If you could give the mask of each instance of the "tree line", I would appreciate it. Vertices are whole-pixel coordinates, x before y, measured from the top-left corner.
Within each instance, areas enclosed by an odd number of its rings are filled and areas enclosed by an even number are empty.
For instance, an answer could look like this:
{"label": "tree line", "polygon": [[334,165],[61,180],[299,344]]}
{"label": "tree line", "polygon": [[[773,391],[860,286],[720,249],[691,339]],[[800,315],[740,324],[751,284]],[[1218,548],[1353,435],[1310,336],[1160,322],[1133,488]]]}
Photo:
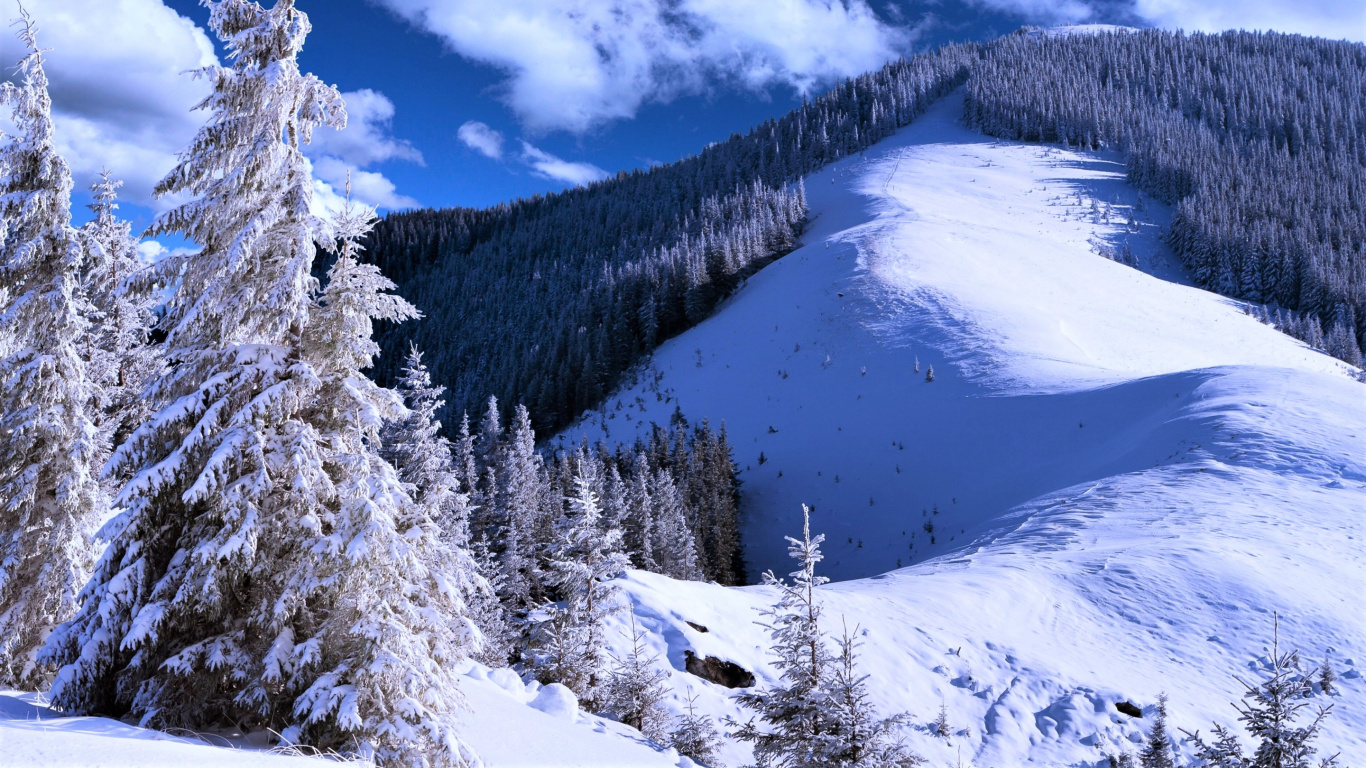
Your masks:
{"label": "tree line", "polygon": [[788,113],[669,165],[627,172],[584,187],[480,209],[461,208],[400,212],[388,214],[366,241],[368,256],[398,283],[400,291],[426,315],[421,322],[386,327],[379,336],[384,352],[376,372],[381,381],[397,380],[400,361],[411,342],[425,349],[433,379],[449,389],[451,413],[476,412],[489,397],[526,404],[535,429],[550,435],[596,405],[660,342],[696,324],[749,274],[795,247],[807,213],[801,176],[880,141],[918,116],[937,98],[963,83],[978,47],[961,44],[898,62],[845,82]]}
{"label": "tree line", "polygon": [[1203,288],[1283,312],[1277,326],[1353,365],[1360,366],[1366,337],[1366,168],[1366,49],[1359,44],[1275,33],[1235,32],[1190,35],[1157,30],[1064,36],[1009,35],[987,45],[967,84],[966,121],[991,135],[1017,140],[1059,142],[1088,148],[1109,147],[1126,152],[1129,182],[1176,208],[1167,239]]}

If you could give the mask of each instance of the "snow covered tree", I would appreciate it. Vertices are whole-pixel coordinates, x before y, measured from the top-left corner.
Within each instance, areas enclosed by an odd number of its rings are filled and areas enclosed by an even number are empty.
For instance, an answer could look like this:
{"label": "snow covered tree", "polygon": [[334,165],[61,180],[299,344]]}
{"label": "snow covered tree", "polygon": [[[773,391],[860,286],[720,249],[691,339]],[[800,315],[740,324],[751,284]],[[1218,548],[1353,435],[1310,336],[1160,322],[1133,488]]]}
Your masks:
{"label": "snow covered tree", "polygon": [[679,580],[701,580],[702,574],[698,561],[696,541],[688,524],[682,499],[673,478],[667,469],[660,469],[650,478],[649,497],[654,508],[653,517],[651,553],[660,573]]}
{"label": "snow covered tree", "polygon": [[336,89],[300,72],[295,60],[311,25],[291,0],[278,0],[270,10],[248,0],[209,0],[209,25],[226,44],[231,66],[203,69],[214,90],[201,105],[212,114],[158,191],[192,198],[159,217],[152,231],[183,234],[202,245],[198,254],[164,259],[160,266],[177,284],[166,315],[166,348],[176,364],[151,390],[158,411],[114,452],[111,466],[130,475],[117,500],[123,511],[104,529],[110,543],[82,597],[80,613],[51,636],[44,660],[59,667],[50,696],[56,708],[75,713],[130,714],[150,725],[201,728],[223,722],[278,730],[290,739],[373,757],[383,764],[463,765],[473,758],[454,733],[451,714],[461,701],[454,669],[478,643],[478,633],[465,617],[465,597],[479,580],[467,553],[444,542],[430,514],[412,500],[393,467],[378,454],[380,429],[406,414],[398,393],[376,387],[363,373],[379,350],[371,339],[373,322],[416,316],[375,267],[358,263],[358,241],[373,222],[373,212],[347,209],[335,225],[343,244],[321,296],[311,275],[316,242],[331,242],[333,229],[310,213],[313,182],[300,148],[318,125],[344,126],[345,108]]}
{"label": "snow covered tree", "polygon": [[298,600],[293,612],[277,618],[278,633],[265,660],[265,673],[236,698],[265,712],[274,706],[282,684],[295,721],[283,733],[286,740],[360,754],[386,765],[462,765],[474,758],[456,736],[451,715],[462,704],[456,667],[478,647],[480,635],[467,616],[467,596],[486,589],[468,552],[448,542],[437,522],[439,504],[414,501],[395,469],[378,454],[381,430],[406,416],[400,394],[378,387],[362,373],[380,350],[372,339],[374,320],[399,321],[418,316],[413,306],[388,292],[394,287],[374,265],[358,263],[359,243],[374,221],[373,211],[348,204],[334,223],[341,245],[302,345],[303,355],[320,382],[306,422],[318,431],[325,449],[323,466],[336,496],[325,501],[318,521],[322,535],[299,537],[309,556],[286,561],[284,602]]}
{"label": "snow covered tree", "polygon": [[1256,745],[1251,756],[1245,756],[1236,735],[1222,725],[1214,725],[1215,742],[1209,744],[1197,733],[1186,732],[1197,748],[1197,757],[1213,768],[1310,768],[1315,765],[1324,768],[1337,765],[1336,755],[1313,761],[1316,750],[1313,743],[1319,734],[1324,720],[1331,714],[1332,705],[1316,708],[1307,724],[1297,725],[1303,711],[1310,707],[1309,699],[1313,692],[1313,677],[1302,668],[1298,652],[1280,653],[1279,648],[1278,616],[1270,657],[1270,674],[1266,679],[1254,684],[1236,677],[1244,687],[1243,704],[1234,704],[1244,728]]}
{"label": "snow covered tree", "polygon": [[1170,740],[1167,730],[1167,697],[1165,693],[1158,696],[1155,717],[1144,747],[1139,754],[1139,763],[1142,768],[1174,768],[1175,764],[1172,755]]}
{"label": "snow covered tree", "polygon": [[432,384],[429,373],[422,362],[422,352],[411,345],[402,377],[396,385],[409,410],[407,416],[386,426],[382,440],[385,456],[396,469],[416,502],[423,506],[442,529],[447,540],[460,547],[469,547],[469,499],[461,492],[458,475],[453,462],[452,445],[441,434],[442,425],[436,416],[444,405],[444,387]]}
{"label": "snow covered tree", "polygon": [[907,768],[923,764],[924,760],[910,751],[901,741],[893,736],[893,730],[904,724],[909,717],[904,714],[879,719],[869,697],[866,686],[867,675],[860,675],[857,669],[858,627],[850,634],[847,627],[839,642],[840,653],[827,684],[830,728],[821,741],[819,751],[828,766],[843,768]]}
{"label": "snow covered tree", "polygon": [[562,600],[546,607],[546,619],[539,628],[545,636],[541,654],[533,664],[545,682],[559,682],[573,690],[586,710],[594,711],[606,703],[604,638],[606,619],[621,608],[616,601],[619,589],[610,582],[629,567],[629,561],[621,551],[621,531],[602,529],[599,502],[589,479],[580,474],[575,480],[575,495],[569,498],[571,509],[558,523],[559,538],[550,567],[552,581]]}
{"label": "snow covered tree", "polygon": [[0,541],[0,686],[34,687],[41,673],[34,656],[51,630],[76,612],[78,591],[85,582],[95,559],[91,539],[108,505],[91,465],[100,459],[97,430],[87,412],[94,395],[83,354],[89,307],[79,286],[84,254],[77,231],[71,226],[70,195],[72,184],[67,164],[55,151],[48,81],[33,22],[23,10],[20,38],[29,51],[17,67],[18,82],[0,85],[0,101],[10,109],[16,133],[0,140],[0,283],[8,288],[0,313],[5,338],[0,340]]}
{"label": "snow covered tree", "polygon": [[614,657],[607,684],[608,707],[620,721],[636,729],[656,743],[665,744],[670,719],[662,704],[667,690],[664,684],[667,674],[655,666],[659,656],[647,653],[644,634],[637,626],[633,607],[630,611],[630,647],[623,655]]}
{"label": "snow covered tree", "polygon": [[[496,463],[499,477],[497,502],[499,507],[502,550],[500,560],[504,581],[504,600],[512,610],[528,607],[539,586],[534,584],[536,543],[533,534],[539,509],[542,462],[535,450],[535,437],[526,408],[519,404],[515,409],[507,439],[497,452]],[[491,400],[491,414],[496,414],[495,403]]]}
{"label": "snow covered tree", "polygon": [[637,451],[631,466],[624,497],[625,518],[623,530],[626,548],[632,555],[634,567],[657,572],[658,566],[654,556],[654,531],[655,525],[653,504],[650,494],[650,470],[648,457],[644,451]]}
{"label": "snow covered tree", "polygon": [[106,170],[91,189],[95,202],[89,206],[96,216],[79,230],[86,257],[82,272],[82,288],[90,303],[92,326],[86,336],[86,355],[96,400],[90,412],[98,427],[102,449],[107,452],[120,443],[152,413],[143,394],[165,366],[158,346],[151,344],[150,333],[156,321],[153,311],[158,285],[140,259],[130,223],[117,217],[117,190],[123,185]]}
{"label": "snow covered tree", "polygon": [[718,753],[721,742],[721,737],[710,717],[696,711],[696,696],[689,687],[688,692],[686,713],[677,719],[673,725],[669,745],[685,756],[698,763],[719,768]]}
{"label": "snow covered tree", "polygon": [[819,626],[821,610],[815,595],[815,589],[829,580],[815,574],[815,566],[823,559],[819,547],[825,535],[810,536],[809,507],[803,505],[803,539],[788,537],[790,556],[800,564],[790,585],[770,571],[763,575],[763,585],[778,590],[778,605],[762,612],[773,643],[771,649],[781,681],[770,689],[741,692],[734,700],[753,711],[762,724],[753,717],[742,723],[732,720],[726,722],[736,728],[732,736],[753,744],[754,756],[760,768],[816,768],[827,764],[822,747],[833,726],[826,682],[833,661]]}

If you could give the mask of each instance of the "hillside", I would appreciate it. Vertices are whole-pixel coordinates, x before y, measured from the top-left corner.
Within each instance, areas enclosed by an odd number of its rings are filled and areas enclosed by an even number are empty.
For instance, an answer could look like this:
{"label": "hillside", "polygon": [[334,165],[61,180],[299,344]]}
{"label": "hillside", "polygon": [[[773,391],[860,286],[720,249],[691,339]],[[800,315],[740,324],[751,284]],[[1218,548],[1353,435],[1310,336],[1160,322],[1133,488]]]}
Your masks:
{"label": "hillside", "polygon": [[[1112,707],[1126,698],[1149,707],[1166,690],[1176,726],[1208,731],[1210,719],[1232,723],[1237,674],[1264,664],[1274,610],[1282,614],[1282,643],[1301,648],[1312,664],[1328,658],[1345,679],[1326,740],[1352,765],[1366,760],[1366,693],[1355,667],[1366,650],[1366,627],[1353,597],[1365,587],[1359,541],[1366,532],[1366,390],[1342,364],[1253,319],[1239,303],[1193,288],[1158,238],[1167,210],[1146,199],[1129,227],[1130,208],[1139,202],[1115,156],[990,140],[957,125],[962,100],[950,97],[897,136],[805,179],[813,221],[802,248],[757,274],[707,321],[656,350],[647,374],[565,435],[628,441],[674,413],[724,422],[743,469],[745,553],[751,570],[790,570],[782,535],[800,532],[800,503],[814,505],[813,528],[826,533],[827,614],[863,627],[865,670],[883,711],[911,710],[918,725],[911,742],[938,766],[971,759],[975,765],[1099,765],[1145,728]],[[772,599],[762,587],[731,590],[634,574],[628,589],[671,668],[682,670],[684,648],[729,659],[768,677],[757,609]],[[722,689],[676,671],[673,685],[700,688],[712,712],[738,714]],[[942,700],[959,734],[948,744],[925,733]],[[1104,258],[1096,251],[1127,244],[1139,270]]]}

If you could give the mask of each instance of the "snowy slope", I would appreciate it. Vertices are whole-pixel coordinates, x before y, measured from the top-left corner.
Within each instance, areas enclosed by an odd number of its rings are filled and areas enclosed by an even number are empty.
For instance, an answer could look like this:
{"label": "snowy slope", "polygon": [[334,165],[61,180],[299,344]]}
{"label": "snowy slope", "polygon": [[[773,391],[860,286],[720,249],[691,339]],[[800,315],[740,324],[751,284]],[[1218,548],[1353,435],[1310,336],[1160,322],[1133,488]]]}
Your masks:
{"label": "snowy slope", "polygon": [[[463,736],[488,768],[691,768],[695,764],[673,752],[647,743],[637,731],[611,721],[578,712],[572,697],[547,696],[538,682],[526,684],[510,669],[493,670],[468,662],[461,688],[468,706],[459,718]],[[76,766],[83,768],[133,768],[194,765],[198,768],[297,768],[335,764],[318,758],[272,752],[263,733],[246,738],[208,734],[176,736],[99,717],[65,717],[45,707],[37,695],[0,691],[0,767],[9,768]]]}
{"label": "snowy slope", "polygon": [[[1366,691],[1355,665],[1366,662],[1362,542],[1366,529],[1366,393],[1341,364],[1248,317],[1237,303],[1190,287],[1157,236],[1168,212],[1147,200],[1127,225],[1138,195],[1125,185],[1118,157],[988,140],[957,125],[962,100],[948,99],[898,135],[805,181],[814,219],[805,246],[756,275],[709,320],[658,349],[651,373],[563,436],[630,440],[675,411],[725,424],[743,470],[745,555],[753,570],[789,571],[782,536],[800,531],[800,503],[814,504],[813,529],[826,532],[827,611],[865,629],[865,668],[884,711],[911,710],[920,726],[909,738],[937,764],[1016,765],[1095,765],[1142,732],[1143,723],[1117,713],[1112,704],[1125,698],[1147,706],[1165,689],[1176,726],[1207,731],[1212,717],[1230,723],[1239,674],[1264,661],[1275,609],[1283,614],[1282,639],[1316,662],[1328,656],[1345,679],[1327,739],[1349,764],[1366,764]],[[685,648],[733,660],[765,676],[764,636],[752,622],[771,596],[759,588],[729,590],[634,573],[628,587],[680,694],[692,684],[714,714],[735,713],[723,690],[681,672]],[[960,734],[948,744],[923,732],[943,701]],[[1142,271],[1102,258],[1097,249],[1127,242]]]}

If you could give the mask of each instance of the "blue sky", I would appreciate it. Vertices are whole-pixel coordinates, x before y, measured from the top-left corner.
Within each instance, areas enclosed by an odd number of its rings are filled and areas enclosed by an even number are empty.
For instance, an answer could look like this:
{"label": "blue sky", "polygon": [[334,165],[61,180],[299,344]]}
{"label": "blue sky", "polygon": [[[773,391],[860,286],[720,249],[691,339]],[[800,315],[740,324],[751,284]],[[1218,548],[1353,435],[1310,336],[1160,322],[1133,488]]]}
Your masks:
{"label": "blue sky", "polygon": [[[335,188],[350,170],[360,199],[382,207],[483,205],[566,187],[608,173],[673,160],[793,107],[803,91],[818,92],[840,78],[873,68],[889,59],[950,41],[987,39],[1027,24],[1106,23],[1211,30],[1240,25],[1366,40],[1366,16],[1357,0],[1203,0],[809,0],[296,0],[314,24],[300,64],[347,93],[352,122],[346,131],[321,137],[309,151],[318,178]],[[105,164],[128,181],[124,213],[144,226],[159,206],[149,191],[203,119],[189,111],[205,87],[182,73],[223,56],[204,27],[209,13],[195,0],[28,0],[48,53],[59,142],[82,189]],[[18,60],[17,43],[2,42],[0,60]]]}

